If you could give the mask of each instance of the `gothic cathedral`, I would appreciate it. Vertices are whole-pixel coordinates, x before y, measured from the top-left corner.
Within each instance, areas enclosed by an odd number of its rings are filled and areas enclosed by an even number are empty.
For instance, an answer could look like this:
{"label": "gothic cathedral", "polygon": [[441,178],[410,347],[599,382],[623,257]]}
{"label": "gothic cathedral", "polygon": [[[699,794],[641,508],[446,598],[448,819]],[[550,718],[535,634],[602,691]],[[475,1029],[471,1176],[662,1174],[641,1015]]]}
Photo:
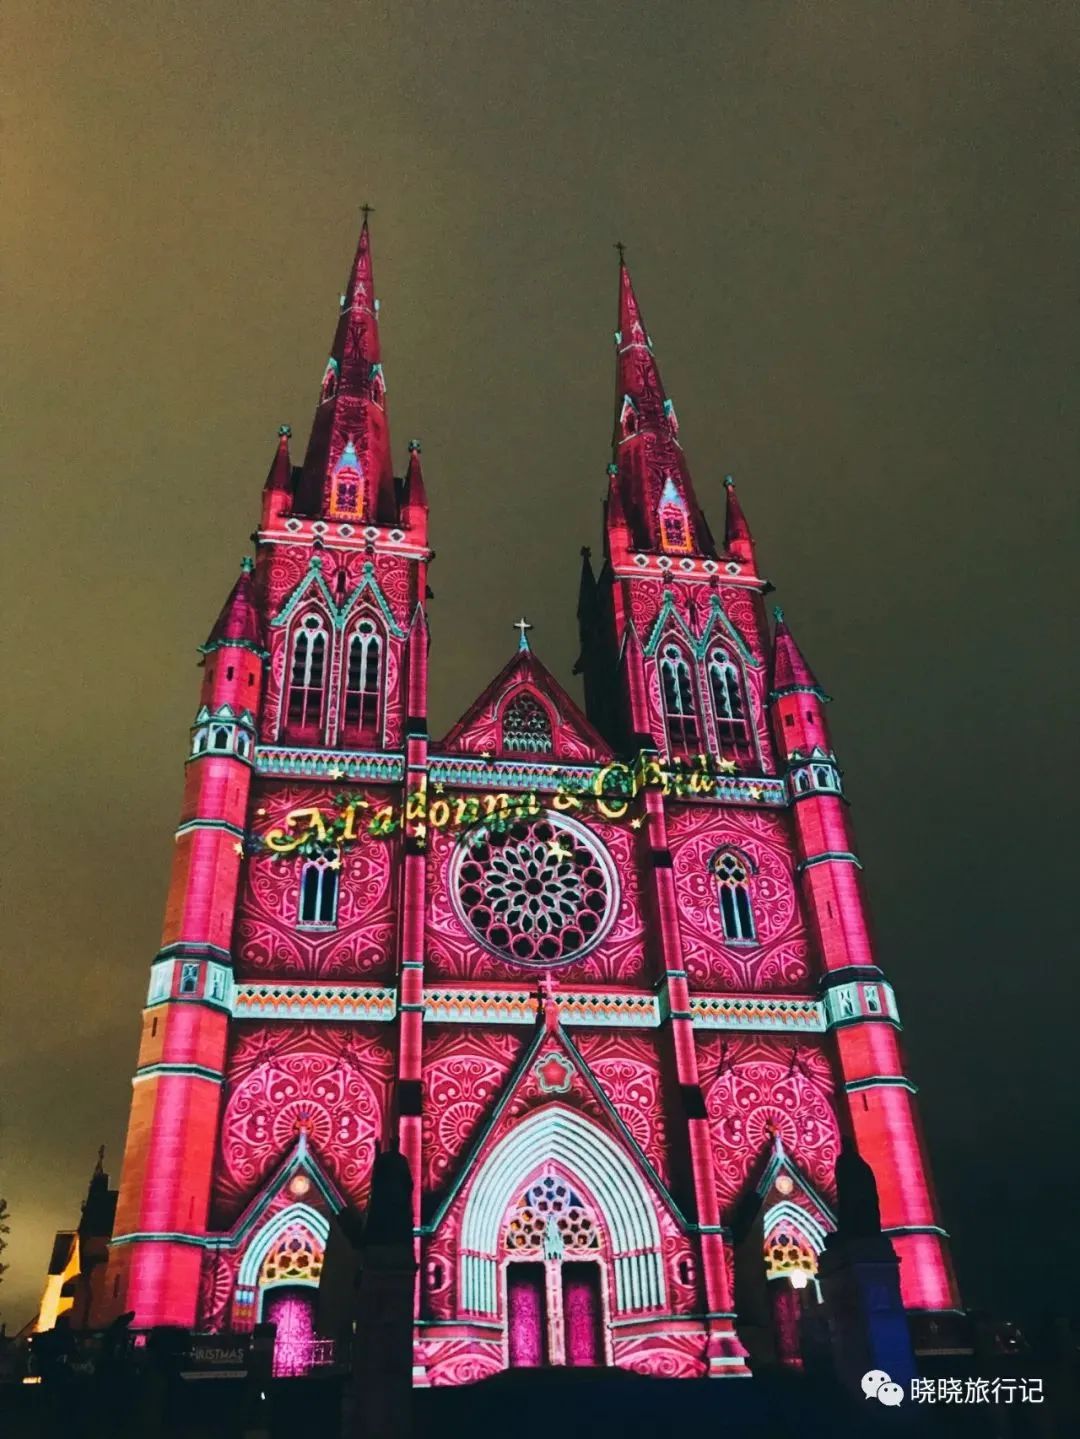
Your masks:
{"label": "gothic cathedral", "polygon": [[369,232],[364,221],[302,465],[294,466],[283,429],[264,489],[256,544],[206,642],[161,947],[151,966],[103,1314],[134,1310],[136,1325],[237,1332],[267,1320],[292,1337],[325,1335],[332,1274],[365,1207],[377,1148],[400,1148],[414,1176],[415,1291],[414,1384],[459,1385],[516,1365],[613,1365],[671,1378],[746,1374],[748,1348],[767,1343],[781,1362],[799,1365],[800,1313],[814,1301],[819,1254],[836,1223],[835,1166],[843,1137],[853,1138],[877,1178],[883,1229],[899,1255],[902,1299],[915,1324],[959,1307],[903,1051],[895,993],[875,961],[860,865],[826,721],[826,697],[778,610],[770,633],[753,539],[730,479],[720,544],[701,511],[630,276],[620,259],[614,432],[599,570],[584,550],[578,606],[585,713],[538,659],[523,621],[509,662],[442,740],[427,733],[429,504],[416,442],[400,479],[392,461]]}

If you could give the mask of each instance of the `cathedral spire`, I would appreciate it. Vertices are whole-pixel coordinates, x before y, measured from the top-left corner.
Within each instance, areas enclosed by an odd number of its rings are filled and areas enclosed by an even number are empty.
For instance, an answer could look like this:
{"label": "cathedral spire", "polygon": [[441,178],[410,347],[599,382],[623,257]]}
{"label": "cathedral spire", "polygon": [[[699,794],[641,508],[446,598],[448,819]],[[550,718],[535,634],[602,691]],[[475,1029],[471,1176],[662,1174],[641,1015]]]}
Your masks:
{"label": "cathedral spire", "polygon": [[297,498],[297,508],[301,513],[373,524],[396,524],[397,517],[378,323],[379,304],[375,296],[369,227],[365,215],[330,354],[324,373]]}
{"label": "cathedral spire", "polygon": [[714,555],[714,546],[697,503],[686,461],[678,439],[678,424],[673,405],[667,397],[635,290],[619,245],[619,296],[616,338],[616,398],[613,446],[621,504],[629,522],[634,548],[685,554]]}
{"label": "cathedral spire", "polygon": [[825,701],[827,697],[801,652],[784,618],[783,611],[778,607],[773,611],[776,621],[770,698],[793,692],[812,692]]}

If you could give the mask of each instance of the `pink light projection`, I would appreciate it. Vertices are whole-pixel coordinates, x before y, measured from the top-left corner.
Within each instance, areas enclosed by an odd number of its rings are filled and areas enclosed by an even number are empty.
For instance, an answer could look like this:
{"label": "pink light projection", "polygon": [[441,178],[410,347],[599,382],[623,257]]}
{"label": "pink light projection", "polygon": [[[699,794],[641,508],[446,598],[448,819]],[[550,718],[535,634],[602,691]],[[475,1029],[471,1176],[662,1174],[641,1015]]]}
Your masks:
{"label": "pink light projection", "polygon": [[[585,712],[538,658],[522,619],[506,664],[440,741],[428,735],[428,500],[416,441],[403,479],[394,477],[369,228],[364,221],[303,466],[294,467],[283,429],[264,490],[256,559],[247,562],[207,640],[161,947],[152,966],[101,1325],[131,1309],[136,1325],[248,1331],[261,1315],[278,1325],[275,1373],[302,1374],[330,1342],[315,1338],[315,1301],[336,1247],[327,1238],[364,1214],[376,1144],[396,1144],[411,1166],[417,1275],[411,1371],[418,1386],[472,1383],[510,1366],[608,1364],[666,1378],[746,1375],[731,1217],[760,1200],[766,1233],[797,1233],[808,1276],[835,1221],[834,1167],[843,1139],[853,1137],[877,1176],[882,1221],[900,1257],[903,1303],[938,1316],[959,1307],[889,982],[876,962],[862,872],[819,685],[782,617],[771,633],[751,532],[731,484],[722,545],[706,524],[627,267],[619,268],[616,424],[600,575],[584,552],[577,600]],[[799,1312],[817,1292],[773,1279],[774,1339],[785,1362],[799,1366]],[[377,838],[357,819],[386,810],[396,822]],[[604,785],[654,772],[670,781]]]}

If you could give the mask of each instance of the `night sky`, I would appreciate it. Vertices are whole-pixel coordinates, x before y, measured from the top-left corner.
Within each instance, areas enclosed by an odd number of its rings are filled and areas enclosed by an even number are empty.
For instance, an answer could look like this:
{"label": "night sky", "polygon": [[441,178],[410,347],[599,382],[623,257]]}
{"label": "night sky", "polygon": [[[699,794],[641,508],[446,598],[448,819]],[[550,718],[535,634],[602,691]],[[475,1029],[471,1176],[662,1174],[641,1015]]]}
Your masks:
{"label": "night sky", "polygon": [[422,437],[433,534],[432,732],[445,730],[510,655],[524,611],[539,655],[572,690],[578,549],[599,543],[612,417],[617,238],[629,260],[704,508],[722,526],[722,475],[735,473],[763,568],[824,687],[874,905],[882,963],[897,989],[943,1210],[967,1303],[1021,1316],[1075,1302],[1072,1251],[1078,1160],[1074,798],[1066,773],[1076,709],[1072,579],[1076,564],[1080,28],[1074,2],[737,3],[733,0],[474,0],[270,4],[270,0],[9,0],[3,218],[6,226],[4,913],[0,1032],[0,1186],[13,1214],[0,1316],[16,1327],[34,1310],[55,1228],[73,1225],[99,1142],[117,1181],[140,1012],[159,934],[202,642],[248,548],[279,422],[291,422],[301,456],[364,202],[370,201],[396,468]]}

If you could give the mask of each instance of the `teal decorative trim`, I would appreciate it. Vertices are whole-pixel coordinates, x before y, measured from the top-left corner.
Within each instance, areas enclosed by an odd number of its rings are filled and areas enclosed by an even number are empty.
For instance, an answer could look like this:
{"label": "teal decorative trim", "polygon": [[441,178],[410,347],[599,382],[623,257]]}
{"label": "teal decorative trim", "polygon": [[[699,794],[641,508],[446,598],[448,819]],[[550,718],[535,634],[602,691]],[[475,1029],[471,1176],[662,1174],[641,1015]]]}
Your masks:
{"label": "teal decorative trim", "polygon": [[246,640],[238,639],[221,639],[212,643],[201,644],[197,648],[197,652],[205,656],[224,648],[241,649],[249,651],[265,662],[269,657],[269,651]]}
{"label": "teal decorative trim", "polygon": [[398,753],[299,748],[290,746],[257,746],[255,750],[255,773],[269,777],[287,777],[324,778],[340,782],[370,781],[388,783],[401,783],[405,773],[404,757]]}
{"label": "teal decorative trim", "polygon": [[823,703],[832,703],[831,697],[818,686],[790,685],[776,690],[771,690],[767,696],[767,702],[772,703],[779,698],[792,694],[807,694],[814,695]]}
{"label": "teal decorative trim", "polygon": [[849,852],[823,852],[820,854],[811,856],[796,865],[796,872],[801,873],[819,864],[830,862],[841,862],[853,864],[861,870],[863,866],[857,856]]}
{"label": "teal decorative trim", "polygon": [[738,631],[728,617],[717,595],[713,595],[707,620],[700,639],[695,638],[677,608],[672,594],[668,592],[665,596],[649,637],[643,646],[643,654],[650,657],[654,655],[659,645],[669,618],[673,619],[689,646],[695,658],[699,661],[704,659],[709,646],[713,641],[713,632],[719,625],[746,664],[755,669],[761,668],[761,661],[755,658]]}
{"label": "teal decorative trim", "polygon": [[109,1242],[113,1246],[137,1243],[156,1242],[182,1244],[201,1248],[210,1247],[213,1242],[210,1237],[184,1234],[177,1232],[131,1232],[112,1236]]}
{"label": "teal decorative trim", "polygon": [[836,1226],[836,1215],[835,1211],[787,1152],[778,1136],[775,1137],[771,1156],[755,1188],[758,1195],[764,1198],[772,1187],[778,1174],[784,1170],[799,1185],[818,1208],[828,1224]]}
{"label": "teal decorative trim", "polygon": [[343,629],[349,616],[366,590],[370,588],[390,633],[396,638],[405,639],[405,632],[396,623],[389,605],[378,584],[373,563],[369,561],[363,566],[361,582],[338,613],[335,623],[338,629]]}
{"label": "teal decorative trim", "polygon": [[175,832],[175,837],[178,838],[185,834],[200,830],[216,830],[225,832],[241,840],[245,839],[247,833],[244,829],[224,820],[200,819],[193,819],[180,825]]}
{"label": "teal decorative trim", "polygon": [[887,1236],[897,1236],[901,1237],[911,1235],[930,1234],[946,1239],[950,1237],[949,1232],[939,1225],[914,1225],[912,1226],[894,1226],[882,1228],[882,1233]]}
{"label": "teal decorative trim", "polygon": [[284,626],[313,587],[321,596],[328,615],[335,629],[339,631],[343,629],[350,615],[366,591],[370,589],[390,634],[397,639],[405,639],[405,632],[398,625],[376,578],[374,565],[370,560],[363,565],[361,582],[341,607],[337,605],[322,573],[321,555],[313,554],[309,563],[309,568],[278,614],[270,623],[273,628]]}
{"label": "teal decorative trim", "polygon": [[549,765],[522,760],[485,759],[478,756],[463,755],[459,756],[431,756],[427,763],[430,784],[471,786],[479,783],[497,790],[549,793],[556,794],[563,785],[569,788],[591,787],[601,769],[601,765]]}
{"label": "teal decorative trim", "polygon": [[153,963],[173,958],[188,959],[201,959],[208,958],[217,959],[226,964],[231,964],[232,958],[230,951],[209,943],[189,943],[178,941],[161,949],[154,957]]}
{"label": "teal decorative trim", "polygon": [[[532,1065],[543,1046],[551,1043],[551,1037],[541,1025],[533,1039],[526,1047],[517,1065],[511,1073],[487,1121],[482,1125],[430,1222],[420,1228],[425,1236],[436,1232],[465,1182],[473,1171],[487,1141],[510,1102],[523,1076]],[[578,1073],[598,1101],[608,1119],[628,1147],[632,1156],[656,1190],[663,1198],[682,1229],[686,1232],[692,1231],[692,1226],[600,1085],[572,1039],[565,1031],[561,1031],[561,1038],[573,1062],[579,1066]]]}
{"label": "teal decorative trim", "polygon": [[[905,1077],[901,1076],[883,1076],[875,1075],[851,1081],[845,1083],[845,1089],[849,1094],[879,1087],[887,1087],[902,1088],[914,1095],[918,1094],[918,1087]],[[868,1016],[860,1016],[861,1020]],[[875,1018],[880,1016],[871,1016]]]}
{"label": "teal decorative trim", "polygon": [[198,1078],[218,1084],[222,1084],[224,1077],[222,1073],[203,1066],[165,1063],[161,1063],[141,1067],[135,1071],[133,1082],[157,1076],[176,1076]]}
{"label": "teal decorative trim", "polygon": [[[485,1329],[501,1334],[505,1327],[503,1323],[477,1319],[470,1316],[465,1318],[445,1319],[423,1318],[416,1321],[416,1328],[421,1329],[436,1328],[440,1327]],[[422,1229],[415,1231],[419,1236],[425,1232]]]}

